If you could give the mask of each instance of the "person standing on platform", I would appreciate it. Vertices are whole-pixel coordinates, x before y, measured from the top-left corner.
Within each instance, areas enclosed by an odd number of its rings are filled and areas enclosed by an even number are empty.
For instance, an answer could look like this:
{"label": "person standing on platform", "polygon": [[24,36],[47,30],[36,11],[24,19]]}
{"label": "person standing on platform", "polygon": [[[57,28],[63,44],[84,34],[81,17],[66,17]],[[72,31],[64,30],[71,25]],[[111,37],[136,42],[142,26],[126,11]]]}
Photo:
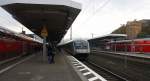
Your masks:
{"label": "person standing on platform", "polygon": [[47,51],[48,61],[50,63],[52,63],[52,47],[49,43],[47,46],[47,49],[48,53]]}
{"label": "person standing on platform", "polygon": [[51,62],[54,63],[55,63],[54,59],[56,51],[56,49],[54,45],[52,47],[52,53],[51,57],[52,55]]}

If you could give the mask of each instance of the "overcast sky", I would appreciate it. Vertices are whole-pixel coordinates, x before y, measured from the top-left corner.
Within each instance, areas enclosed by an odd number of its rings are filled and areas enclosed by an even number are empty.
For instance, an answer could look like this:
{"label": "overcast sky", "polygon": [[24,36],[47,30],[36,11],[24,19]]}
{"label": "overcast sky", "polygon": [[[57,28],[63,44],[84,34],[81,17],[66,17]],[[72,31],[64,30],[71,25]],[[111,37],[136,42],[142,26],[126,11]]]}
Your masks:
{"label": "overcast sky", "polygon": [[[105,35],[110,33],[114,30],[118,28],[121,24],[125,24],[127,21],[131,21],[135,19],[139,20],[144,19],[150,19],[150,0],[74,0],[72,1],[76,1],[82,4],[82,10],[81,12],[75,21],[72,26],[73,30],[73,38],[90,38],[93,36],[91,35],[93,32],[94,36],[95,37]],[[15,31],[20,32],[23,26],[12,18],[8,13],[1,8],[0,9],[0,26],[2,26],[11,29]],[[68,39],[69,37],[69,31],[65,37],[65,39]],[[30,33],[29,31],[28,33]]]}
{"label": "overcast sky", "polygon": [[24,30],[28,33],[33,33],[30,31],[25,27],[24,26],[14,19],[13,19],[12,15],[11,15],[2,8],[0,6],[0,26],[7,28],[16,32],[21,32],[22,30],[22,26]]}
{"label": "overcast sky", "polygon": [[[131,21],[135,19],[139,20],[144,19],[150,19],[150,0],[73,0],[82,3],[82,10],[80,14],[74,23],[72,27],[73,27],[73,38],[90,38],[92,37],[91,33],[95,34],[94,35],[94,37],[105,35],[111,33],[111,32],[119,27],[120,27],[121,24],[125,24],[127,21]],[[65,37],[65,39],[69,38],[69,31]]]}

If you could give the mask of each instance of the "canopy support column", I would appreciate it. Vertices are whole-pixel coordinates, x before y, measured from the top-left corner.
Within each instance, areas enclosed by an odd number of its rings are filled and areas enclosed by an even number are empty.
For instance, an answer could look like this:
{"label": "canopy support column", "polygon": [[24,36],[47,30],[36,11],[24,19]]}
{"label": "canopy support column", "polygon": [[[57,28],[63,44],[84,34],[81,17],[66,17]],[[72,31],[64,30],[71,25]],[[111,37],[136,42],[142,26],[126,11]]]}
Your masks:
{"label": "canopy support column", "polygon": [[46,41],[46,37],[44,37],[43,42],[43,62],[46,61],[46,60],[47,55],[46,57],[47,53]]}

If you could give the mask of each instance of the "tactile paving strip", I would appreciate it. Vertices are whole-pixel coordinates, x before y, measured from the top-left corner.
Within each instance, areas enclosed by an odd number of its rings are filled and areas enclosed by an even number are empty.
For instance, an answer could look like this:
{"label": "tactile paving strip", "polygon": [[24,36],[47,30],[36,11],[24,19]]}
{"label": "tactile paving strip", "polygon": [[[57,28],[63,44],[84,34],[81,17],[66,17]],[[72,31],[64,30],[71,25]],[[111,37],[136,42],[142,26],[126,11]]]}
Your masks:
{"label": "tactile paving strip", "polygon": [[76,67],[76,68],[80,73],[81,71],[81,73],[84,77],[88,79],[88,81],[107,81],[107,80],[92,70],[85,65],[81,62],[72,56],[68,56],[69,60],[70,60],[74,67]]}

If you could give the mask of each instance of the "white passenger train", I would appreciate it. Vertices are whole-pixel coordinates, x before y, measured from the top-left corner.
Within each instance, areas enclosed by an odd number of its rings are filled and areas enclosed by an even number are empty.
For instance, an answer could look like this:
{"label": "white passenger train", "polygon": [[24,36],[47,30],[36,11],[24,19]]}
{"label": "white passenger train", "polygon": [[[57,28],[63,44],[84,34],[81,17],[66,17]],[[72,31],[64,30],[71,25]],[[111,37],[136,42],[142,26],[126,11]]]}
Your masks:
{"label": "white passenger train", "polygon": [[75,40],[68,42],[62,45],[60,45],[61,47],[62,48],[74,56],[79,59],[84,59],[88,57],[90,53],[90,49],[89,42],[86,40]]}

